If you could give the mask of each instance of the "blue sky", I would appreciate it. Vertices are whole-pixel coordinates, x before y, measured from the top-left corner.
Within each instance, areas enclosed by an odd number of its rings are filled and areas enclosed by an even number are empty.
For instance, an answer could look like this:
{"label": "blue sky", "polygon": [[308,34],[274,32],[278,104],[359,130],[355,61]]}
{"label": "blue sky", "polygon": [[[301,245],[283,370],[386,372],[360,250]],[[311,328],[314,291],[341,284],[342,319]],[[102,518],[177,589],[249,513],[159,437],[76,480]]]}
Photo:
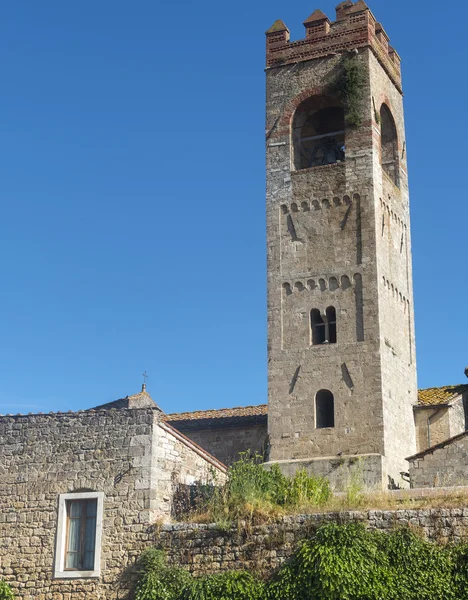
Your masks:
{"label": "blue sky", "polygon": [[[295,40],[303,37],[303,21],[318,6],[333,19],[335,2],[324,0],[318,4],[272,0],[229,4],[206,0],[201,3],[109,0],[70,2],[60,0],[23,0],[4,4],[0,18],[1,121],[0,168],[2,215],[0,226],[2,253],[0,312],[0,412],[35,412],[86,408],[139,391],[143,369],[149,372],[148,390],[166,412],[266,402],[266,330],[264,188],[264,31],[279,17],[287,23]],[[468,19],[468,4],[447,0],[442,11],[438,2],[374,0],[370,5],[402,57],[411,195],[419,387],[464,382],[463,368],[468,364],[466,300],[468,296],[467,259],[466,141],[468,137],[465,24]]]}

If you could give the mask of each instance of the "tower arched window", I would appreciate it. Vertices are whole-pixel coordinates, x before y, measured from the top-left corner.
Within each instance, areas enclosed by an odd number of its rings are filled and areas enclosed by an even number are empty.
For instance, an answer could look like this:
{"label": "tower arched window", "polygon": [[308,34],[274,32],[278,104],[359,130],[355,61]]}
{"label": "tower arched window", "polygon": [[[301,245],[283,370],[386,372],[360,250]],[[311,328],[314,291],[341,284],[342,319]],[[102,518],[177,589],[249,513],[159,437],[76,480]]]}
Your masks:
{"label": "tower arched window", "polygon": [[337,341],[337,328],[336,311],[334,307],[330,306],[326,310],[324,315],[321,314],[320,310],[315,308],[311,310],[311,339],[312,345],[335,344]]}
{"label": "tower arched window", "polygon": [[345,124],[344,109],[336,99],[326,96],[313,96],[302,103],[296,111],[293,122],[293,130],[294,166],[295,170],[299,170],[322,165],[326,165],[345,161]]}
{"label": "tower arched window", "polygon": [[319,345],[325,343],[326,339],[326,329],[325,322],[320,312],[320,310],[316,309],[312,309],[311,314],[312,343],[314,345]]}
{"label": "tower arched window", "polygon": [[331,306],[326,309],[326,313],[328,329],[328,342],[332,344],[336,343],[337,339],[337,330],[336,311],[334,307]]}
{"label": "tower arched window", "polygon": [[380,112],[381,128],[381,162],[384,172],[388,175],[395,185],[399,187],[399,169],[398,146],[398,137],[396,125],[392,113],[386,104],[382,104]]}
{"label": "tower arched window", "polygon": [[326,428],[333,428],[335,425],[334,397],[331,391],[323,389],[317,392],[315,400],[315,423],[317,429]]}

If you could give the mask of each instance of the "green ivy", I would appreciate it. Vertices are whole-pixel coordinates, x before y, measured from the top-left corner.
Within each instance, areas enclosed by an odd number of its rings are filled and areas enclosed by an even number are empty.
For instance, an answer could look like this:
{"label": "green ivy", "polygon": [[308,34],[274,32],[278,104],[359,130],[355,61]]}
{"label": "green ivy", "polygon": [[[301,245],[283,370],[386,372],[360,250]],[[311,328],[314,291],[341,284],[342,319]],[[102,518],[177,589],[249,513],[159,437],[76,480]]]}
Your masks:
{"label": "green ivy", "polygon": [[468,599],[468,545],[444,546],[428,542],[409,529],[398,529],[386,532],[368,530],[361,524],[338,525],[333,523],[322,526],[309,540],[303,542],[292,558],[279,569],[268,582],[264,582],[248,571],[229,572],[196,578],[181,569],[167,566],[162,552],[151,549],[142,559],[142,572],[137,587],[136,600],[459,600]]}
{"label": "green ivy", "polygon": [[2,579],[0,579],[0,600],[12,600],[14,599],[14,595],[10,587],[7,582]]}
{"label": "green ivy", "polygon": [[194,579],[192,585],[185,588],[180,597],[184,600],[263,600],[265,597],[264,584],[248,572],[242,571],[231,571],[220,574],[208,576],[198,579]]}
{"label": "green ivy", "polygon": [[135,600],[174,600],[181,597],[181,595],[187,586],[191,584],[192,580],[190,574],[185,570],[180,568],[167,566],[166,557],[163,551],[151,548],[142,555],[139,562],[140,576],[136,587]]}
{"label": "green ivy", "polygon": [[332,93],[336,94],[343,103],[346,113],[346,120],[349,125],[359,127],[362,123],[362,102],[366,79],[365,67],[357,55],[351,58],[347,57],[343,58],[340,67],[340,71],[338,76],[332,85]]}

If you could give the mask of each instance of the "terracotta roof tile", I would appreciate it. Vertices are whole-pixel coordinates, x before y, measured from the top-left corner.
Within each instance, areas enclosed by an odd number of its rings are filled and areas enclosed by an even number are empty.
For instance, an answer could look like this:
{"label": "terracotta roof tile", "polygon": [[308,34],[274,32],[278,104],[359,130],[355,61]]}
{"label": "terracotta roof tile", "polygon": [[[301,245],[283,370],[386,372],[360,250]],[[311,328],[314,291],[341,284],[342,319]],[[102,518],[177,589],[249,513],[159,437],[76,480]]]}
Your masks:
{"label": "terracotta roof tile", "polygon": [[236,407],[228,409],[216,409],[203,411],[199,411],[179,413],[165,415],[165,420],[169,422],[184,421],[193,421],[209,419],[224,419],[262,416],[267,415],[267,405],[265,404],[260,405],[243,407]]}
{"label": "terracotta roof tile", "polygon": [[[260,405],[207,410],[169,414],[165,415],[165,420],[169,422],[187,421],[215,420],[245,418],[251,417],[266,416],[268,412],[268,404],[262,404]],[[468,384],[459,384],[459,385],[439,387],[419,390],[418,395],[418,406],[427,406],[432,405],[445,404],[456,398],[462,394],[468,394]]]}
{"label": "terracotta roof tile", "polygon": [[468,384],[458,384],[460,385],[448,386],[419,390],[418,395],[418,406],[430,406],[434,405],[445,404],[463,394],[468,394]]}

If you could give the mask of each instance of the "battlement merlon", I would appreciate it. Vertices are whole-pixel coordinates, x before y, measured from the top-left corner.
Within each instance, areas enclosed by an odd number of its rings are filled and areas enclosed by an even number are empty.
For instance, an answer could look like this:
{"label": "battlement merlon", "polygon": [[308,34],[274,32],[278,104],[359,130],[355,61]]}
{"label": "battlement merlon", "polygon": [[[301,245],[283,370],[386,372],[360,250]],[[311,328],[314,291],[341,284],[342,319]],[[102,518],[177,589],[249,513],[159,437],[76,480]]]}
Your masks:
{"label": "battlement merlon", "polygon": [[281,20],[276,21],[266,33],[266,56],[267,68],[272,68],[336,54],[346,53],[357,49],[369,47],[373,52],[399,91],[402,92],[401,81],[401,60],[398,54],[389,44],[389,38],[382,26],[375,18],[371,11],[363,0],[358,0],[355,4],[351,0],[347,0],[336,6],[336,21],[332,23],[322,11],[316,10],[304,23],[306,31],[306,37],[302,40],[291,42],[289,30]]}

